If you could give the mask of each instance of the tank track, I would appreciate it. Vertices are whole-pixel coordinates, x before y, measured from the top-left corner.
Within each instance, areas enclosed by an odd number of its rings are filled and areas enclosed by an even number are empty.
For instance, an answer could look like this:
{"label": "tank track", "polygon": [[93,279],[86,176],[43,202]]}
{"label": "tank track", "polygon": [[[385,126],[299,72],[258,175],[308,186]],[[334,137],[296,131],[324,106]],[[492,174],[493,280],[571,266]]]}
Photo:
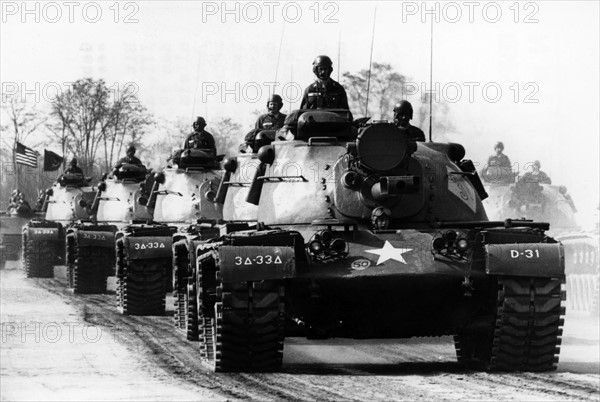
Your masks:
{"label": "tank track", "polygon": [[574,310],[591,312],[593,315],[594,307],[594,303],[596,303],[598,298],[598,286],[599,280],[598,275],[590,274],[572,274],[567,276],[567,292],[570,294],[567,303],[569,310]]}
{"label": "tank track", "polygon": [[23,236],[23,258],[25,273],[27,278],[53,278],[54,273],[54,269],[53,265],[57,251],[56,244],[46,240],[40,241],[24,233]]}
{"label": "tank track", "polygon": [[200,290],[199,325],[201,355],[209,364],[212,370],[219,372],[268,372],[281,370],[284,339],[284,288],[279,281],[248,282],[229,284],[221,283],[215,264],[203,265],[198,281]]}
{"label": "tank track", "polygon": [[124,256],[123,249],[123,242],[121,238],[117,242],[117,306],[120,313],[127,315],[165,315],[165,302],[166,284],[164,268],[161,262],[156,262],[151,260],[133,261],[127,261]]}
{"label": "tank track", "polygon": [[188,311],[188,299],[187,290],[185,286],[187,283],[187,276],[184,275],[184,270],[188,269],[189,261],[189,252],[187,239],[181,239],[173,244],[173,284],[174,310],[174,319],[175,327],[180,330],[185,330],[186,326]]}
{"label": "tank track", "polygon": [[186,335],[188,340],[193,341],[199,341],[198,312],[196,301],[196,293],[195,284],[187,284],[187,310],[186,331]]}
{"label": "tank track", "polygon": [[564,321],[565,307],[561,306],[561,301],[565,300],[565,291],[560,289],[564,281],[557,279],[517,277],[498,278],[497,301],[493,330],[483,336],[479,334],[460,334],[455,336],[455,344],[458,361],[469,367],[494,371],[527,371],[538,372],[555,370],[558,362],[558,355]]}
{"label": "tank track", "polygon": [[107,283],[108,273],[105,265],[107,260],[113,260],[112,250],[100,248],[82,247],[74,247],[74,260],[72,266],[72,282],[73,292],[77,294],[96,294],[105,293],[107,288]]}

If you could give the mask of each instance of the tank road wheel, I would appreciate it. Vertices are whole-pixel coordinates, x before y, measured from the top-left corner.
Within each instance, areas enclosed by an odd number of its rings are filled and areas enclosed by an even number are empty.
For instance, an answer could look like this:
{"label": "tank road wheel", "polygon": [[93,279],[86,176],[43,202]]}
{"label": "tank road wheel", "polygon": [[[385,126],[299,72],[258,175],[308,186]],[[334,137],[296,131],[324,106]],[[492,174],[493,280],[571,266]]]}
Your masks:
{"label": "tank road wheel", "polygon": [[185,330],[186,328],[188,315],[188,294],[186,286],[188,279],[186,274],[189,266],[189,252],[187,239],[183,239],[174,243],[173,248],[173,279],[174,315],[175,327],[181,330]]}
{"label": "tank road wheel", "polygon": [[54,257],[56,254],[56,245],[53,241],[35,239],[37,238],[34,236],[24,235],[24,243],[23,252],[26,277],[31,278],[53,278],[53,267]]}
{"label": "tank road wheel", "polygon": [[561,301],[564,300],[565,292],[561,290],[562,281],[558,279],[515,277],[498,278],[497,302],[494,331],[487,334],[460,334],[454,337],[459,362],[471,367],[504,371],[546,371],[555,370],[558,362],[558,354],[564,320],[565,308],[561,306]]}
{"label": "tank road wheel", "polygon": [[284,336],[284,305],[283,300],[284,288],[279,281],[248,282],[229,284],[221,284],[213,255],[203,261],[198,281],[202,286],[199,301],[201,344],[202,355],[209,363],[213,370],[218,372],[253,371],[267,372],[280,370],[282,363]]}
{"label": "tank road wheel", "polygon": [[120,292],[120,302],[119,309],[123,314],[130,315],[164,315],[165,311],[166,275],[163,263],[150,260],[143,260],[139,261],[123,261],[122,276],[119,280]]}

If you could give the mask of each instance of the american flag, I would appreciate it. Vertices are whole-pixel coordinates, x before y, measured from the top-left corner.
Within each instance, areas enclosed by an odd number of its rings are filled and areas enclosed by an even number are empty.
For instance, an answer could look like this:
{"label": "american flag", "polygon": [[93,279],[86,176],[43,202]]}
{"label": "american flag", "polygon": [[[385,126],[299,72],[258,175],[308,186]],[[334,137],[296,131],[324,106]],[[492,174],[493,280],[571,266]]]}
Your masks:
{"label": "american flag", "polygon": [[26,165],[37,169],[37,152],[30,148],[29,148],[18,142],[17,141],[15,154],[16,156],[16,163]]}

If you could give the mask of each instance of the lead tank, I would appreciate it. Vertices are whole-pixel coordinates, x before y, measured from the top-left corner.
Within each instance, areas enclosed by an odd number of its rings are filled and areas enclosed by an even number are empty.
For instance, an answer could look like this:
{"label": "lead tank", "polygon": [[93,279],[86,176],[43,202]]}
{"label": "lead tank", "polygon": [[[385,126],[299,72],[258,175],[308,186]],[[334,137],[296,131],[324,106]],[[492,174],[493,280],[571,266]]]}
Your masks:
{"label": "lead tank", "polygon": [[582,230],[576,219],[577,208],[565,185],[542,184],[535,181],[525,182],[518,179],[518,172],[512,172],[508,169],[496,169],[487,167],[482,171],[485,187],[490,197],[483,202],[490,219],[499,219],[506,217],[531,219],[550,223],[549,234],[562,243],[565,248],[566,287],[569,294],[568,308],[572,310],[585,311],[597,317],[599,294],[599,238],[597,233]]}
{"label": "lead tank", "polygon": [[42,210],[45,216],[41,219],[35,218],[29,221],[22,231],[23,251],[23,264],[27,277],[40,277],[49,278],[53,276],[53,267],[62,263],[66,260],[65,255],[65,231],[75,222],[89,219],[90,211],[85,205],[94,198],[94,191],[81,174],[63,174],[51,188],[47,189],[44,203]]}
{"label": "lead tank", "polygon": [[480,199],[486,195],[471,160],[464,160],[465,150],[460,144],[420,143],[410,142],[396,126],[382,122],[361,127],[357,132],[342,111],[301,111],[293,141],[276,141],[258,151],[259,164],[246,201],[258,206],[259,226],[254,230],[232,232],[198,246],[191,282],[194,286],[201,355],[215,371],[279,371],[285,336],[305,336],[312,339],[343,337],[359,339],[454,335],[458,361],[467,366],[485,370],[542,371],[555,369],[563,322],[564,255],[562,245],[545,234],[548,224],[528,221],[489,221]]}

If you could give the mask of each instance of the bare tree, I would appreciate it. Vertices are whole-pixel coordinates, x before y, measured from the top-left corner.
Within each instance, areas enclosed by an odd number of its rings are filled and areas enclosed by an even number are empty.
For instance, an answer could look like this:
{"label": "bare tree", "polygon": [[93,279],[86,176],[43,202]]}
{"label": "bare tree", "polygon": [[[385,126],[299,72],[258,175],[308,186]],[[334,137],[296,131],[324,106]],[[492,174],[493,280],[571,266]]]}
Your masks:
{"label": "bare tree", "polygon": [[213,132],[215,139],[218,154],[226,154],[228,155],[237,153],[239,145],[243,140],[242,126],[228,117],[220,118],[215,124],[211,125],[215,131]]}
{"label": "bare tree", "polygon": [[353,74],[349,72],[343,73],[343,83],[348,91],[350,107],[354,110],[358,110],[357,116],[364,114],[366,109],[367,93],[367,87],[369,86],[369,104],[367,115],[381,119],[390,118],[393,105],[402,98],[403,88],[407,78],[403,75],[394,71],[390,64],[378,63],[374,62],[372,66],[370,81],[369,85],[369,71],[365,69]]}

